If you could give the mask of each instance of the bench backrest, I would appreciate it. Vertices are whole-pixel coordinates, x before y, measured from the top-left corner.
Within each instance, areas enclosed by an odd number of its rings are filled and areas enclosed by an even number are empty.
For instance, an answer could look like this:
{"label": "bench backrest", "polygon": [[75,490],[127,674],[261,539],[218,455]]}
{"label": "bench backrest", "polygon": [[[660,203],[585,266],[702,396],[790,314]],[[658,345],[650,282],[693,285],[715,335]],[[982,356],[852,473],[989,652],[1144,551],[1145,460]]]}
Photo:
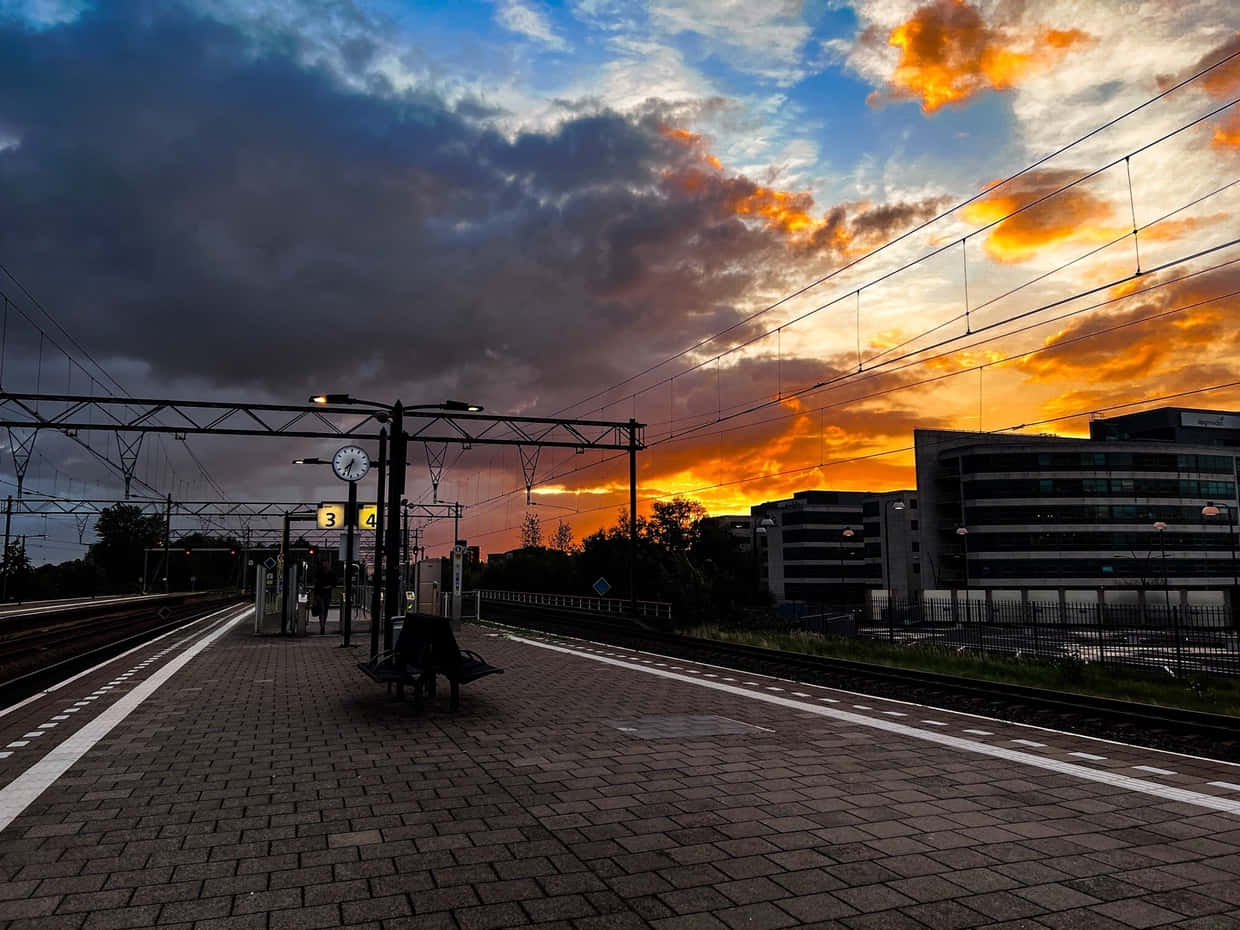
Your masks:
{"label": "bench backrest", "polygon": [[449,619],[441,616],[425,614],[412,614],[406,616],[395,646],[398,659],[407,664],[424,668],[431,664],[437,670],[450,674],[458,670],[462,662],[461,652],[453,634]]}

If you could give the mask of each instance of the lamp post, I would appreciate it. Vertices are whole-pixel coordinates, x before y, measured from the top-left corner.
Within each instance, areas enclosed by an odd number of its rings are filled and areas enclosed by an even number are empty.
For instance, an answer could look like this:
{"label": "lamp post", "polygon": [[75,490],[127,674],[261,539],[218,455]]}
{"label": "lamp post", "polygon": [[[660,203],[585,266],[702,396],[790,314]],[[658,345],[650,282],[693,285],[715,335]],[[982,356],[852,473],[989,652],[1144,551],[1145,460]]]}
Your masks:
{"label": "lamp post", "polygon": [[[1228,515],[1228,529],[1231,573],[1233,577],[1232,585],[1228,593],[1228,605],[1234,613],[1235,607],[1233,601],[1237,587],[1240,583],[1237,579],[1235,535],[1235,507],[1231,505],[1224,505]],[[1202,515],[1208,517],[1217,516],[1224,510],[1210,500],[1201,510]]]}
{"label": "lamp post", "polygon": [[767,593],[769,594],[770,587],[769,582],[769,548],[768,531],[777,525],[771,516],[764,516],[755,528],[755,536],[753,550],[754,565],[753,566],[755,590],[755,598],[760,587],[761,567],[765,558],[768,571],[767,578]]}
{"label": "lamp post", "polygon": [[[840,594],[841,604],[844,604],[844,547],[845,543],[841,540],[840,555]],[[854,536],[855,534],[851,527],[845,527],[841,534],[842,540],[846,540]]]}
{"label": "lamp post", "polygon": [[[398,400],[390,404],[353,397],[348,394],[320,394],[309,397],[310,402],[321,405],[339,405],[372,408],[374,417],[388,420],[389,435],[387,512],[384,527],[383,547],[385,564],[390,567],[399,563],[401,535],[400,531],[401,515],[400,504],[404,496],[407,442],[408,438],[403,429],[403,415],[406,410],[434,409],[461,412],[480,412],[484,408],[480,405],[453,400],[436,403],[405,406]],[[389,570],[385,576],[383,649],[388,652],[392,647],[392,626],[398,607],[400,573]]]}
{"label": "lamp post", "polygon": [[971,603],[969,595],[968,539],[969,530],[964,526],[958,526],[955,531],[956,535],[960,537],[963,547],[963,562],[962,560],[965,600],[965,620],[967,624],[971,618]]}
{"label": "lamp post", "polygon": [[[882,537],[881,543],[884,562],[884,581],[887,587],[886,599],[888,611],[889,631],[889,638],[894,639],[894,601],[895,587],[891,576],[890,557],[891,540],[888,522],[888,508],[883,506]],[[902,513],[907,508],[902,499],[892,502],[889,509]]]}
{"label": "lamp post", "polygon": [[1172,620],[1175,640],[1176,660],[1176,671],[1177,677],[1182,675],[1183,664],[1182,645],[1183,647],[1179,618],[1179,611],[1172,612],[1169,595],[1169,575],[1166,561],[1165,542],[1164,534],[1169,526],[1162,520],[1153,522],[1153,528],[1158,534],[1164,579],[1165,607]]}

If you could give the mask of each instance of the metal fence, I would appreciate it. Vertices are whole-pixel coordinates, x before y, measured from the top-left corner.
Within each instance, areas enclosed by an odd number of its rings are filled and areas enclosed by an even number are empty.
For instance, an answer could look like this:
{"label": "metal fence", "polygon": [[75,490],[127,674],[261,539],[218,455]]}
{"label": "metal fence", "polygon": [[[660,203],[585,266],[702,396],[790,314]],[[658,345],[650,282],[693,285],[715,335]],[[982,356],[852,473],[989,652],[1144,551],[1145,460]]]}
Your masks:
{"label": "metal fence", "polygon": [[[476,593],[481,601],[499,602],[577,610],[594,613],[624,615],[630,613],[630,601],[626,599],[591,597],[557,594],[479,589]],[[637,613],[639,617],[670,619],[672,607],[671,603],[639,600],[637,604]]]}
{"label": "metal fence", "polygon": [[1219,605],[1157,607],[1098,603],[1052,603],[986,602],[962,599],[949,601],[879,603],[851,610],[806,606],[790,621],[795,628],[826,635],[841,635],[1018,657],[1076,661],[1144,668],[1180,677],[1199,675],[1240,677],[1240,632],[1229,608]]}

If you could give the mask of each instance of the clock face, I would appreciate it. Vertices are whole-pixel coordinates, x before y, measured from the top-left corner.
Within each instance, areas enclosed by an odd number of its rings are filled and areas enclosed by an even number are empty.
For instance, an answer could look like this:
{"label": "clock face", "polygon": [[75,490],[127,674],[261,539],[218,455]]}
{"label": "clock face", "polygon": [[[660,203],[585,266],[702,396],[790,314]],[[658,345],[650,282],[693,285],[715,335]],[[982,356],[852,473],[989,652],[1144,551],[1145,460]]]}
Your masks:
{"label": "clock face", "polygon": [[361,479],[369,470],[370,462],[368,455],[364,450],[356,446],[345,446],[338,450],[332,458],[332,469],[341,480],[355,482]]}

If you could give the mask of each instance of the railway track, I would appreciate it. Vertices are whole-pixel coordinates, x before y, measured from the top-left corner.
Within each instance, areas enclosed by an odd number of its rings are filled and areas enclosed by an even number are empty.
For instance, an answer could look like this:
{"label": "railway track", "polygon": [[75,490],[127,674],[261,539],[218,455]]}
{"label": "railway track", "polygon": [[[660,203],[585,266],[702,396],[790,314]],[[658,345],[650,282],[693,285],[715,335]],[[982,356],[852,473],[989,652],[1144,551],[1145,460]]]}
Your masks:
{"label": "railway track", "polygon": [[54,683],[165,632],[241,599],[232,595],[211,596],[177,596],[148,599],[135,603],[73,604],[58,612],[43,612],[11,618],[0,618],[0,707],[14,703]]}
{"label": "railway track", "polygon": [[621,647],[801,682],[947,709],[1225,761],[1240,762],[1240,720],[1232,717],[1047,690],[688,637],[637,627],[630,622],[542,608],[532,609],[489,603],[485,605],[486,620],[557,634],[586,638]]}

